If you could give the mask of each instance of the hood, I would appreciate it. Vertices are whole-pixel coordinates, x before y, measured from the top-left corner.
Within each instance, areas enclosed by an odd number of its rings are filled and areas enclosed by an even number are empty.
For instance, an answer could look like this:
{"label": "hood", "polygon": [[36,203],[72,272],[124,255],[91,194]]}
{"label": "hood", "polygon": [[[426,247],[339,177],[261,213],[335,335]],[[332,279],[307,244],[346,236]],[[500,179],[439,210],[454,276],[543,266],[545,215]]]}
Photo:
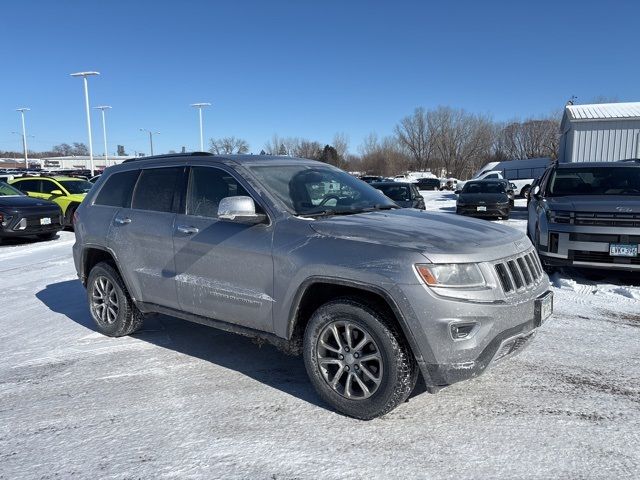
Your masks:
{"label": "hood", "polygon": [[507,203],[509,199],[506,193],[499,194],[487,193],[461,193],[458,198],[458,200],[466,203],[479,204],[486,204]]}
{"label": "hood", "polygon": [[386,245],[420,251],[430,260],[434,262],[488,261],[516,254],[530,247],[530,243],[524,234],[512,228],[492,222],[444,213],[435,213],[412,209],[400,209],[350,215],[321,218],[309,224],[312,229],[322,235],[349,240]]}
{"label": "hood", "polygon": [[0,207],[4,210],[8,209],[12,211],[27,208],[56,209],[60,208],[54,203],[46,200],[25,196],[0,196]]}
{"label": "hood", "polygon": [[573,196],[551,197],[544,198],[548,208],[555,211],[593,212],[596,213],[640,213],[640,196],[624,195],[626,196],[610,195],[590,196],[584,195],[577,195]]}

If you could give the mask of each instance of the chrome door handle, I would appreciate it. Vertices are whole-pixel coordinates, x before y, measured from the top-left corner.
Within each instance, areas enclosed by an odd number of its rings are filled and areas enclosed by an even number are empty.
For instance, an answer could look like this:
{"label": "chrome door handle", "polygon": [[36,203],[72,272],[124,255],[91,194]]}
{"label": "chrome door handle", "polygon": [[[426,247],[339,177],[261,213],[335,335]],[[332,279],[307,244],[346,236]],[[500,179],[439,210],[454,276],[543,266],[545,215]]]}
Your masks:
{"label": "chrome door handle", "polygon": [[191,226],[187,226],[179,225],[181,226],[177,226],[177,231],[184,234],[190,235],[195,234],[199,232],[199,229],[195,227]]}
{"label": "chrome door handle", "polygon": [[131,219],[127,217],[121,218],[123,217],[116,217],[114,220],[115,223],[121,225],[131,224]]}

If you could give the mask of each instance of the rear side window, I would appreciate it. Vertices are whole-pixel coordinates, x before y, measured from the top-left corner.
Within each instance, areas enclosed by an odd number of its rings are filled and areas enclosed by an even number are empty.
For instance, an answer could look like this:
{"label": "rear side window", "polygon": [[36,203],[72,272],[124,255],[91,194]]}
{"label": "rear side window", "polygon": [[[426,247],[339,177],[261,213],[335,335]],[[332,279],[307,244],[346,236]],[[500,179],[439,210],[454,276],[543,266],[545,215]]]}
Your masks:
{"label": "rear side window", "polygon": [[134,170],[117,173],[110,176],[102,187],[93,204],[98,205],[129,208],[131,204],[132,193],[140,172],[139,170]]}
{"label": "rear side window", "polygon": [[23,180],[15,183],[14,186],[23,192],[40,192],[40,185],[39,185],[41,181],[38,179],[34,179],[32,180]]}
{"label": "rear side window", "polygon": [[173,201],[176,190],[178,179],[182,177],[183,167],[172,167],[170,168],[160,168],[143,170],[137,183],[134,194],[132,204],[132,208],[136,209],[165,212],[173,212]]}

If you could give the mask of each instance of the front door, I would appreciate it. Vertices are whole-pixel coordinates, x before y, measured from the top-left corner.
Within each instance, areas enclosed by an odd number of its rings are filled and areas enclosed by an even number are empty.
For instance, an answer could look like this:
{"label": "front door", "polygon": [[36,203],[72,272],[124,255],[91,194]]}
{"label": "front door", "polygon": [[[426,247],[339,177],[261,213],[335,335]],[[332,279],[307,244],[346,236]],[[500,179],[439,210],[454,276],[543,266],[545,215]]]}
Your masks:
{"label": "front door", "polygon": [[[174,232],[177,292],[182,310],[207,317],[264,331],[272,332],[273,276],[272,246],[273,226],[265,224],[248,225],[217,219],[218,205],[221,199],[229,196],[248,195],[244,187],[229,172],[217,167],[195,166],[190,169],[185,212],[177,215]],[[256,207],[259,212],[261,208],[256,202]]]}

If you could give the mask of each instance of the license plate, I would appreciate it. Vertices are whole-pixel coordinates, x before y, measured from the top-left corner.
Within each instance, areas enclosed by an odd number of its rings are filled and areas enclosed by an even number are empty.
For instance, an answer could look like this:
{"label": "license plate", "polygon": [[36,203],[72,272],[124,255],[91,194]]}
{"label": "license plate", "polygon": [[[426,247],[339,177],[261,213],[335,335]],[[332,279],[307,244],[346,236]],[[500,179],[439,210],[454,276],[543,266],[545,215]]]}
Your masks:
{"label": "license plate", "polygon": [[40,219],[40,224],[43,225],[50,225],[51,223],[51,218],[47,217],[45,217]]}
{"label": "license plate", "polygon": [[486,212],[487,208],[486,206],[478,206],[477,208],[477,212],[478,211]]}
{"label": "license plate", "polygon": [[549,291],[539,297],[535,301],[535,322],[536,326],[540,326],[552,315],[553,311],[553,292]]}
{"label": "license plate", "polygon": [[610,256],[625,257],[634,257],[638,256],[638,244],[613,244],[613,242],[610,246]]}

